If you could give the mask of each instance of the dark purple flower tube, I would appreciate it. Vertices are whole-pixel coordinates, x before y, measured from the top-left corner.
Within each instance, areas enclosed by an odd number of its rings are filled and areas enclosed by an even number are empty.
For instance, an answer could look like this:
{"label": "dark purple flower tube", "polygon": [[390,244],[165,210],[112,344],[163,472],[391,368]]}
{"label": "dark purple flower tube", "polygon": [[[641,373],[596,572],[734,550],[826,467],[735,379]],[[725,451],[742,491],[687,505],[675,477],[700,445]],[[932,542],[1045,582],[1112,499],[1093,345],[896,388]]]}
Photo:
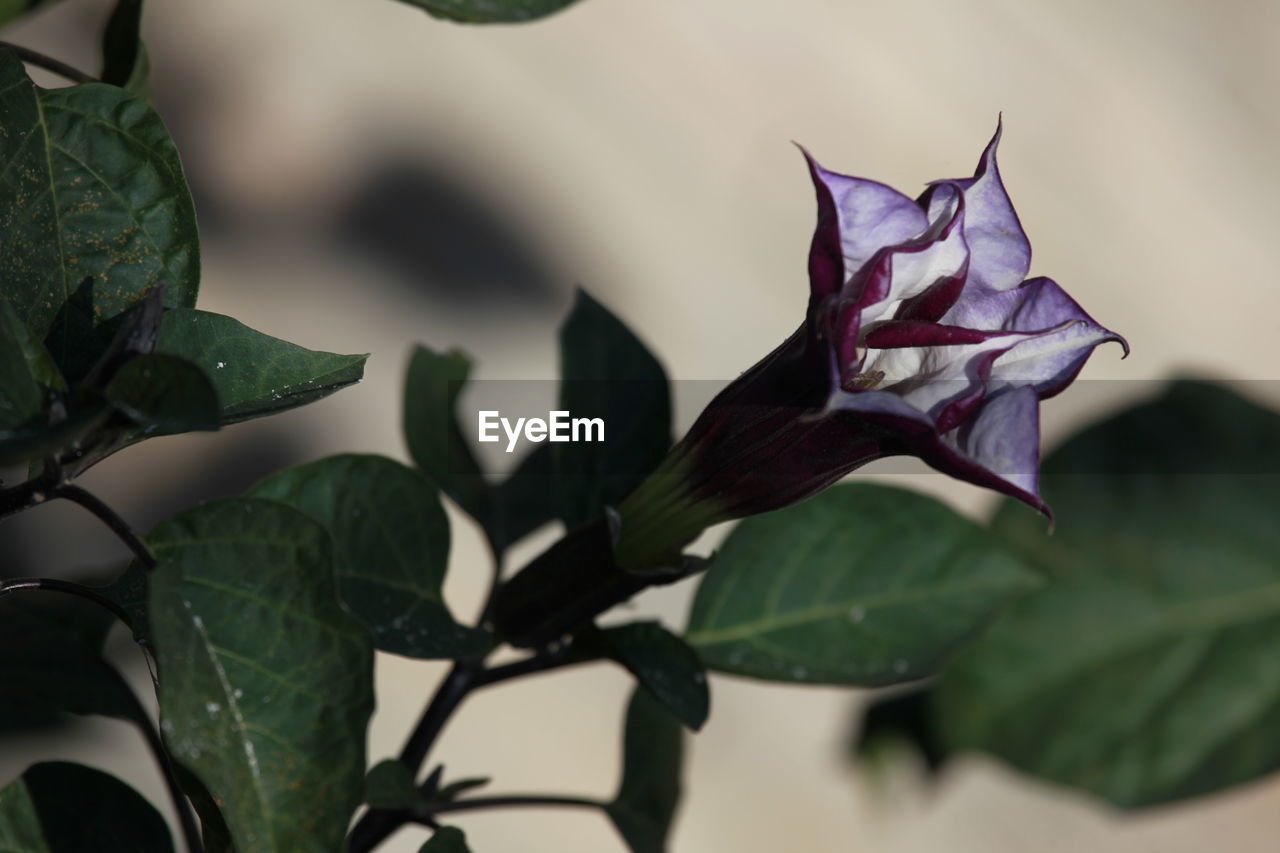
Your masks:
{"label": "dark purple flower tube", "polygon": [[1069,385],[1099,343],[1125,340],[1096,322],[1050,278],[1027,278],[1031,249],[1000,178],[996,161],[999,127],[970,178],[935,181],[915,200],[877,182],[827,171],[805,153],[817,195],[818,219],[809,257],[810,296],[804,322],[786,341],[717,395],[655,473],[619,506],[618,565],[633,572],[668,563],[679,548],[712,523],[778,509],[812,495],[867,462],[891,455],[914,455],[945,474],[1010,495],[1049,515],[1038,493],[1039,432],[1038,403]]}

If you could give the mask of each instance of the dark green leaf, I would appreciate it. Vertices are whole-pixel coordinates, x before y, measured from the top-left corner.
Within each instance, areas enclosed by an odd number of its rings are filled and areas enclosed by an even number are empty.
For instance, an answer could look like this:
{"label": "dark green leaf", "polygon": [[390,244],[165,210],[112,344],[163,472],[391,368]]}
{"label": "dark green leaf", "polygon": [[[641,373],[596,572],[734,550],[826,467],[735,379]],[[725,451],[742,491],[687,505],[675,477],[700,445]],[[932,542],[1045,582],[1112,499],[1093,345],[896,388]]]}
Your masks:
{"label": "dark green leaf", "polygon": [[1053,582],[1015,604],[977,644],[957,659],[939,686],[938,715],[949,746],[992,752],[1029,773],[1087,791],[1125,808],[1165,803],[1226,788],[1280,768],[1280,736],[1273,722],[1280,713],[1280,672],[1275,651],[1280,642],[1280,526],[1275,523],[1276,497],[1280,490],[1280,416],[1212,385],[1183,382],[1155,401],[1135,407],[1081,433],[1047,458],[1041,491],[1059,518],[1056,533],[1011,507],[1001,509],[994,526],[1051,575]]}
{"label": "dark green leaf", "polygon": [[91,408],[85,408],[69,415],[67,419],[50,426],[27,427],[0,432],[0,465],[10,465],[38,459],[55,453],[60,450],[83,442],[101,426],[110,414],[110,410],[104,403]]}
{"label": "dark green leaf", "polygon": [[634,675],[640,684],[685,725],[696,732],[708,718],[709,694],[705,671],[697,653],[683,641],[656,622],[638,622],[603,630],[603,634],[610,648],[611,655]]}
{"label": "dark green leaf", "polygon": [[151,615],[160,672],[159,698],[166,742],[175,758],[194,772],[219,804],[238,849],[245,851],[333,851],[341,847],[351,813],[362,799],[366,728],[372,708],[372,645],[367,632],[337,601],[329,536],[317,522],[280,502],[243,498],[210,503],[163,523],[147,539],[159,562],[151,583]]}
{"label": "dark green leaf", "polygon": [[74,289],[89,275],[102,280],[92,308],[96,323],[119,315],[159,281],[167,282],[166,305],[191,306],[195,302],[199,278],[199,246],[194,209],[177,153],[159,117],[146,102],[117,87],[99,83],[49,90],[35,88],[12,52],[0,51],[0,183],[0,237],[6,250],[0,255],[0,293],[35,336],[43,338]]}
{"label": "dark green leaf", "polygon": [[395,759],[386,759],[371,768],[367,775],[365,783],[365,802],[373,808],[386,809],[411,809],[420,802],[420,797],[416,789],[413,776],[405,765],[400,761]]}
{"label": "dark green leaf", "polygon": [[[45,395],[36,372],[42,368],[47,372],[50,366],[43,364],[40,355],[44,350],[38,341],[34,341],[25,326],[14,316],[11,306],[0,301],[0,440],[13,430],[41,426]],[[54,369],[48,376],[58,376]]]}
{"label": "dark green leaf", "polygon": [[745,520],[733,530],[698,588],[686,637],[712,669],[771,680],[875,686],[917,679],[933,672],[1008,600],[1035,583],[1023,566],[999,548],[987,532],[932,498],[896,488],[860,484],[836,486],[794,507]]}
{"label": "dark green leaf", "polygon": [[346,454],[333,456],[280,472],[257,485],[250,495],[289,503],[326,526],[336,545],[336,575],[343,602],[373,631],[377,648],[414,658],[451,658],[485,650],[488,635],[456,623],[441,596],[449,552],[449,525],[434,488],[421,474],[383,456]]}
{"label": "dark green leaf", "polygon": [[412,355],[405,386],[403,427],[410,453],[415,463],[439,488],[488,530],[492,516],[491,497],[469,443],[458,423],[456,412],[457,399],[465,385],[471,366],[469,359],[460,352],[454,351],[441,355],[419,345]]}
{"label": "dark green leaf", "polygon": [[106,387],[104,396],[112,406],[140,427],[144,436],[173,434],[199,430],[213,431],[219,429],[219,401],[213,385],[201,369],[187,360],[167,354],[153,353],[132,358],[116,372]]}
{"label": "dark green leaf", "polygon": [[491,781],[491,777],[471,777],[457,780],[441,786],[432,799],[442,802],[447,802],[455,799],[462,794],[488,785]]}
{"label": "dark green leaf", "polygon": [[164,820],[150,803],[125,783],[106,773],[77,764],[65,762],[47,762],[30,766],[20,779],[0,790],[0,850],[15,853],[80,853],[103,850],[164,852],[173,850],[172,838]]}
{"label": "dark green leaf", "polygon": [[552,445],[539,443],[521,462],[515,471],[493,490],[494,515],[502,527],[494,532],[500,533],[501,544],[505,546],[512,544],[557,517],[555,504],[549,497],[555,490]]}
{"label": "dark green leaf", "polygon": [[113,667],[101,657],[101,646],[112,620],[109,614],[84,602],[71,603],[55,612],[46,608],[36,609],[15,598],[0,605],[0,703],[7,709],[41,714],[62,713],[110,716],[148,727],[150,722],[127,684]]}
{"label": "dark green leaf", "polygon": [[225,425],[273,414],[315,401],[361,379],[366,355],[343,355],[309,350],[255,331],[229,317],[197,310],[175,310],[165,313],[156,350],[183,358],[197,365],[212,381],[221,404],[221,423]]}
{"label": "dark green leaf", "polygon": [[147,607],[148,597],[149,571],[140,563],[135,560],[128,565],[123,572],[106,585],[94,589],[99,595],[121,608],[129,618],[129,625],[135,641],[148,649],[152,644],[152,635]]}
{"label": "dark green leaf", "polygon": [[46,842],[35,804],[24,780],[19,778],[0,790],[0,849],[8,853],[50,853],[50,848]]}
{"label": "dark green leaf", "polygon": [[625,724],[622,781],[614,800],[607,806],[607,813],[633,853],[664,853],[669,832],[681,795],[683,736],[679,722],[647,692],[637,688],[628,705]]}
{"label": "dark green leaf", "polygon": [[404,0],[409,3],[424,9],[433,16],[450,20],[473,23],[503,23],[529,21],[549,15],[572,4],[576,0]]}
{"label": "dark green leaf", "polygon": [[420,849],[419,853],[469,853],[469,848],[466,843],[465,835],[462,830],[451,826],[444,826],[434,832],[432,836]]}
{"label": "dark green leaf", "polygon": [[103,82],[120,87],[142,97],[149,97],[149,58],[141,36],[143,0],[117,0],[116,6],[104,30],[102,43],[103,69],[100,78]]}
{"label": "dark green leaf", "polygon": [[560,334],[561,378],[560,408],[571,413],[572,418],[599,418],[604,421],[604,442],[565,442],[554,445],[555,468],[560,484],[560,515],[570,528],[599,516],[606,505],[615,505],[655,468],[671,445],[671,417],[670,394],[664,369],[638,338],[600,303],[578,289],[574,306]]}

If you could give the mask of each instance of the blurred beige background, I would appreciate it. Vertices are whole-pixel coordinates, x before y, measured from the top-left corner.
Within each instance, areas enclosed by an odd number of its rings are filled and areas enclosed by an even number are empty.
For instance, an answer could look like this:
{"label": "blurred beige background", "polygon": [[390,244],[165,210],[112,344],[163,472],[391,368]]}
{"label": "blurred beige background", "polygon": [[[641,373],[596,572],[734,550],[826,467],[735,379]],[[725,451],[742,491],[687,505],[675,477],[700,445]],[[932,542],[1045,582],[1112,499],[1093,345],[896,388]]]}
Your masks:
{"label": "blurred beige background", "polygon": [[[364,384],[274,423],[158,442],[103,464],[90,485],[142,516],[142,492],[178,488],[190,472],[239,465],[264,441],[291,461],[352,449],[406,457],[399,435],[399,385],[410,344],[465,345],[480,359],[480,378],[552,377],[555,328],[574,282],[584,282],[640,332],[680,379],[733,377],[790,332],[802,317],[814,201],[794,139],[831,168],[880,179],[912,194],[930,179],[968,175],[1003,110],[1002,172],[1034,247],[1033,273],[1053,276],[1103,323],[1128,336],[1135,354],[1122,363],[1116,347],[1096,353],[1085,379],[1155,380],[1178,370],[1234,379],[1274,379],[1280,310],[1277,197],[1280,193],[1280,3],[1263,0],[789,0],[586,0],[559,16],[525,27],[471,28],[442,23],[393,0],[167,0],[150,4],[147,23],[159,104],[174,130],[196,188],[206,236],[202,308],[234,314],[253,327],[317,348],[373,353]],[[856,691],[783,687],[715,677],[711,722],[694,741],[672,850],[946,853],[1274,851],[1280,821],[1280,780],[1143,816],[1120,817],[1077,795],[1040,787],[982,760],[963,762],[930,792],[907,766],[875,781],[850,769],[841,754],[860,696]],[[468,701],[435,752],[451,775],[494,775],[493,791],[611,792],[615,784],[624,675],[599,667],[524,682]],[[547,289],[542,298],[478,289],[481,298],[445,297],[426,279],[419,293],[370,254],[346,250],[334,227],[387,162],[419,163],[520,234]],[[457,817],[478,852],[585,853],[621,849],[602,817],[576,812],[495,812]],[[6,778],[33,757],[59,754],[122,771],[148,792],[158,787],[140,743],[122,728],[94,721],[70,740],[34,739],[3,757]],[[381,657],[371,760],[394,754],[442,667]],[[5,36],[92,69],[95,31],[109,3],[69,0]],[[1150,385],[1115,381],[1049,404],[1044,423],[1049,442]],[[457,514],[449,596],[460,614],[474,611],[486,571],[475,531]],[[992,496],[924,473],[886,477],[943,496],[965,512],[983,513]],[[645,596],[629,614],[656,614],[681,627],[689,586]],[[404,227],[428,241],[441,225],[426,215]],[[424,835],[406,830],[386,850],[414,851]],[[555,534],[547,531],[517,552],[516,563]],[[86,526],[85,555],[103,540]],[[40,524],[62,522],[51,506]]]}

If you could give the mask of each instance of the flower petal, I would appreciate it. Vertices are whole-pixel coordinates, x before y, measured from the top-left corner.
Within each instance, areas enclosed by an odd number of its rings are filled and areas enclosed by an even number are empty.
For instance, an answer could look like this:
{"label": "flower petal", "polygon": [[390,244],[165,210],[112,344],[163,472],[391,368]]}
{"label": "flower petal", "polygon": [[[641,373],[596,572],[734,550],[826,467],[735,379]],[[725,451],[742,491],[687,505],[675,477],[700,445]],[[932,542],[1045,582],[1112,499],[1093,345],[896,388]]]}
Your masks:
{"label": "flower petal", "polygon": [[1030,268],[1031,248],[999,174],[996,153],[1002,130],[1000,123],[983,153],[973,177],[947,182],[959,185],[963,191],[966,205],[964,236],[970,251],[969,280],[984,290],[1009,290],[1022,282]]}
{"label": "flower petal", "polygon": [[1039,442],[1038,398],[1033,388],[1024,386],[988,398],[974,418],[962,426],[940,436],[937,447],[921,455],[927,463],[944,473],[984,487],[989,487],[1023,501],[1033,508],[1051,516],[1038,491]]}
{"label": "flower petal", "polygon": [[939,194],[949,196],[949,203],[938,207],[926,231],[916,239],[881,249],[852,279],[848,289],[854,294],[862,307],[860,326],[865,327],[874,322],[894,316],[900,305],[921,295],[939,283],[956,278],[967,268],[969,251],[963,237],[964,201],[959,191]]}
{"label": "flower petal", "polygon": [[813,296],[822,297],[838,292],[849,277],[859,269],[880,249],[906,241],[924,232],[930,220],[914,200],[881,183],[828,171],[804,151],[817,196],[819,214],[810,254],[810,276]]}
{"label": "flower petal", "polygon": [[972,420],[955,430],[939,435],[930,417],[891,392],[876,391],[834,394],[828,408],[848,416],[857,416],[872,426],[891,432],[880,440],[884,455],[906,454],[918,456],[941,473],[1015,497],[1051,517],[1047,506],[1040,500],[1038,490],[1039,428],[1037,395],[1031,387],[1013,389],[987,399]]}
{"label": "flower petal", "polygon": [[1100,325],[1054,281],[1042,277],[1028,280],[1013,290],[981,294],[968,298],[966,293],[945,318],[948,324],[1025,333],[1027,337],[998,359],[993,367],[991,378],[998,383],[1034,384],[1041,398],[1058,393],[1075,377],[1095,347],[1107,341],[1120,342],[1128,354],[1128,344],[1123,338]]}

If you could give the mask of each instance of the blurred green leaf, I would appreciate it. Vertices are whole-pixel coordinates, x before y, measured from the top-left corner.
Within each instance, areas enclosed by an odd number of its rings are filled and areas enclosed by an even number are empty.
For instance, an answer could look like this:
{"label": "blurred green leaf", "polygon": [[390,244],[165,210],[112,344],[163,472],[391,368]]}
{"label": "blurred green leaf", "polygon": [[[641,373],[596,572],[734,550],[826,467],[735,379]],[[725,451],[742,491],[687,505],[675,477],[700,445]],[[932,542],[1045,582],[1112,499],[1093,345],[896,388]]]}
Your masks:
{"label": "blurred green leaf", "polygon": [[1054,582],[1016,603],[977,644],[958,657],[939,685],[937,714],[949,747],[991,752],[1028,773],[1092,793],[1122,807],[1150,806],[1220,790],[1280,768],[1280,735],[1272,722],[1280,712],[1280,528],[1274,521],[1280,491],[1280,416],[1213,385],[1180,381],[1158,399],[1124,412],[1078,434],[1045,460],[1042,493],[1059,518],[1052,537],[1029,514],[1005,505],[993,526],[1050,575]]}
{"label": "blurred green leaf", "polygon": [[434,832],[430,839],[421,846],[419,853],[469,853],[470,848],[467,846],[464,832],[456,827],[444,826]]}
{"label": "blurred green leaf", "polygon": [[641,341],[611,312],[579,288],[572,310],[560,333],[561,382],[560,409],[570,412],[573,418],[600,418],[604,422],[604,442],[564,442],[553,445],[554,468],[560,488],[560,516],[570,528],[600,515],[606,505],[616,505],[655,468],[671,445],[671,415],[670,394],[664,369]]}
{"label": "blurred green leaf", "polygon": [[4,24],[28,12],[49,4],[52,0],[0,0],[0,24]]}
{"label": "blurred green leaf", "polygon": [[470,777],[453,781],[440,787],[433,797],[435,801],[445,802],[453,800],[465,792],[477,789],[488,785],[491,781],[491,777]]}
{"label": "blurred green leaf", "polygon": [[605,629],[602,633],[611,656],[628,669],[642,686],[684,725],[695,731],[701,728],[707,717],[709,709],[709,694],[705,670],[697,653],[689,645],[656,622],[637,622]]}
{"label": "blurred green leaf", "polygon": [[124,782],[106,773],[77,764],[65,762],[45,762],[28,767],[22,777],[0,790],[0,849],[10,853],[84,853],[89,850],[107,853],[165,853],[174,849],[170,832],[164,820],[152,805]]}
{"label": "blurred green leaf", "polygon": [[143,0],[117,0],[115,8],[104,30],[102,42],[103,66],[100,78],[103,82],[123,88],[140,97],[149,98],[150,92],[149,80],[150,66],[149,57],[141,36]]}
{"label": "blurred green leaf", "polygon": [[510,545],[557,517],[555,503],[550,497],[555,488],[552,446],[544,443],[538,445],[524,457],[517,468],[491,492],[495,522],[490,524],[503,547]]}
{"label": "blurred green leaf", "polygon": [[417,805],[421,799],[415,786],[413,775],[401,761],[394,759],[387,759],[380,762],[370,769],[365,780],[365,802],[373,808],[386,809],[410,809]]}
{"label": "blurred green leaf", "polygon": [[949,756],[949,752],[941,742],[933,707],[934,692],[929,687],[873,698],[865,710],[855,738],[849,746],[852,757],[864,759],[874,758],[886,745],[905,744],[913,748],[931,771],[939,768]]}
{"label": "blurred green leaf", "polygon": [[71,413],[65,420],[49,426],[22,427],[17,429],[0,431],[0,465],[6,466],[39,459],[75,444],[82,443],[106,421],[111,411],[104,403]]}
{"label": "blurred green leaf", "polygon": [[615,798],[605,809],[633,853],[664,853],[668,834],[680,799],[683,756],[683,736],[679,721],[644,689],[636,688],[627,709],[625,723],[622,780]]}
{"label": "blurred green leaf", "polygon": [[187,360],[167,354],[152,353],[135,357],[124,364],[114,375],[106,387],[104,395],[111,405],[141,428],[143,435],[164,435],[200,430],[212,431],[219,429],[219,401],[213,385],[201,369]]}
{"label": "blurred green leaf", "polygon": [[258,332],[227,316],[196,310],[171,310],[164,315],[156,348],[158,352],[180,357],[197,365],[214,384],[221,406],[221,423],[225,425],[274,414],[318,400],[361,379],[367,355],[344,355],[310,350]]}
{"label": "blurred green leaf", "polygon": [[494,540],[492,498],[468,441],[457,420],[456,405],[471,370],[471,362],[464,354],[454,351],[441,355],[423,346],[417,346],[412,355],[405,384],[403,428],[410,453],[416,465],[448,496],[489,531],[490,538]]}
{"label": "blurred green leaf", "polygon": [[935,672],[960,644],[975,634],[1006,602],[1034,585],[1034,578],[984,530],[932,498],[897,488],[861,484],[836,486],[794,507],[744,520],[730,534],[697,590],[686,636],[711,669],[777,681],[877,686],[917,679]]}
{"label": "blurred green leaf", "polygon": [[507,23],[527,21],[547,16],[572,4],[576,0],[403,0],[424,9],[433,16],[454,21],[473,23]]}
{"label": "blurred green leaf", "polygon": [[32,85],[20,61],[9,50],[0,50],[0,143],[0,238],[6,250],[0,255],[0,294],[34,335],[43,338],[75,288],[89,276],[102,280],[91,309],[96,323],[119,315],[159,281],[167,282],[166,305],[193,306],[199,284],[199,242],[194,209],[177,153],[158,115],[146,102],[115,86],[97,83],[47,90]]}
{"label": "blurred green leaf", "polygon": [[36,607],[14,595],[0,604],[0,703],[6,710],[51,714],[100,715],[122,719],[144,727],[150,726],[149,717],[117,670],[101,656],[102,645],[114,619],[110,614],[85,602],[60,602],[60,608]]}
{"label": "blurred green leaf", "polygon": [[366,630],[337,602],[329,535],[318,523],[292,507],[272,501],[243,498],[205,504],[161,524],[147,539],[159,563],[152,576],[150,608],[160,674],[159,695],[164,736],[174,758],[198,776],[220,807],[239,851],[328,852],[341,848],[350,816],[363,797],[366,727],[373,707],[372,644]]}
{"label": "blurred green leaf", "polygon": [[348,608],[372,630],[378,649],[415,658],[452,658],[483,651],[489,642],[486,633],[456,623],[443,599],[442,586],[447,566],[450,536],[448,522],[434,488],[421,474],[383,456],[346,454],[326,458],[277,473],[253,488],[249,495],[288,503],[326,526],[336,545],[338,590]]}

